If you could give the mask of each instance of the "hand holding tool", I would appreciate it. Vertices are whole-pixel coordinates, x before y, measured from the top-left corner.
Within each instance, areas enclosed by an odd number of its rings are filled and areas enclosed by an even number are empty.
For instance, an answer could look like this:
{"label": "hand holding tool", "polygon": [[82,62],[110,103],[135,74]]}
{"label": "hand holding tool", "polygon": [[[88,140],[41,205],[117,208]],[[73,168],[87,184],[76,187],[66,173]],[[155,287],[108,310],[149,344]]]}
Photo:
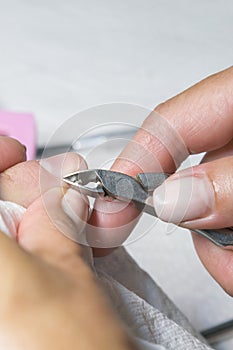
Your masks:
{"label": "hand holding tool", "polygon": [[[109,196],[122,201],[133,202],[138,209],[151,215],[158,217],[154,208],[152,195],[153,191],[165,181],[170,175],[165,173],[141,173],[134,177],[118,172],[100,169],[94,169],[92,170],[88,170],[77,172],[66,176],[62,179],[73,188],[81,192],[82,193],[95,198]],[[192,229],[192,231],[205,237],[217,245],[226,248],[233,249],[233,228],[224,228],[219,230],[211,229],[206,230],[196,229]]]}

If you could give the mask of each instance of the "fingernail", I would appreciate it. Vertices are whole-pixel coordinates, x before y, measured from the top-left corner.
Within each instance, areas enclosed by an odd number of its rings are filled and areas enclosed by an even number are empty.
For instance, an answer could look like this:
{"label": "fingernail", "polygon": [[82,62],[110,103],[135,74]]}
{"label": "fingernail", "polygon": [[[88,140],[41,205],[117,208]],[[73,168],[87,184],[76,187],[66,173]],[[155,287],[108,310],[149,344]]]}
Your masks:
{"label": "fingernail", "polygon": [[212,211],[215,201],[214,190],[210,181],[206,175],[202,174],[197,176],[181,176],[174,179],[167,180],[164,184],[160,186],[154,191],[153,200],[155,210],[159,218],[167,222],[180,223],[189,220],[195,220],[209,215]]}
{"label": "fingernail", "polygon": [[80,170],[86,170],[87,168],[86,164],[83,158],[77,154],[75,153],[65,153],[67,154],[62,154],[54,156],[49,158],[41,159],[40,164],[45,170],[56,177],[60,178],[64,175]]}
{"label": "fingernail", "polygon": [[[88,246],[86,242],[85,228],[88,214],[88,210],[87,199],[79,194],[76,190],[68,189],[65,194],[62,189],[58,187],[51,189],[43,194],[43,202],[44,208],[50,220],[51,225],[57,229],[63,235],[73,241]],[[73,248],[63,240],[57,241],[55,238],[53,247],[59,254],[59,251],[65,253],[69,247]],[[43,239],[44,245],[52,243],[52,238],[48,239],[48,243],[46,240],[47,234],[53,234],[53,230],[50,232],[45,233]],[[85,259],[91,266],[91,257],[90,253],[85,252]],[[57,247],[55,242],[64,242],[64,246],[61,246],[62,243]],[[70,253],[72,256],[72,251]],[[40,224],[43,226],[43,223]]]}
{"label": "fingernail", "polygon": [[80,227],[80,222],[83,226],[86,223],[88,215],[88,208],[87,203],[83,196],[76,191],[72,189],[68,189],[62,199],[62,208],[65,213],[73,222],[74,223]]}
{"label": "fingernail", "polygon": [[86,231],[85,229],[87,222],[89,211],[89,204],[87,198],[82,196],[81,194],[76,191],[72,189],[68,189],[62,199],[61,204],[62,208],[64,212],[72,221],[74,223],[72,231],[69,231],[68,237],[74,241],[82,245],[82,257],[91,268],[93,268],[93,262],[92,253],[89,247],[86,237]]}

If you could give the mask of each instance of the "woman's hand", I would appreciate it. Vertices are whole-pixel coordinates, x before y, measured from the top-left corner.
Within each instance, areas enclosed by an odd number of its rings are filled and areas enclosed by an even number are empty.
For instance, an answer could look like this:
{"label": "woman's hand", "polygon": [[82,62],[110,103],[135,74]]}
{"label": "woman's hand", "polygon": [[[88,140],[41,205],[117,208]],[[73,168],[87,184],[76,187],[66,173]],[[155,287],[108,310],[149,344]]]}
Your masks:
{"label": "woman's hand", "polygon": [[[188,155],[203,152],[207,152],[202,164],[179,172],[171,177],[159,188],[154,193],[154,204],[159,217],[164,220],[173,222],[189,228],[219,228],[233,226],[233,88],[233,68],[229,68],[223,72],[213,75],[173,98],[158,106],[144,122],[141,128],[114,164],[112,169],[133,175],[139,172],[152,172],[163,171],[172,174],[180,164]],[[201,260],[210,273],[229,294],[233,295],[233,251],[226,251],[216,246],[204,238],[194,234],[193,237],[195,246]],[[104,235],[100,228],[106,228],[106,223],[111,220],[111,225],[118,228],[118,234],[122,225],[126,222],[130,212],[131,217],[136,217],[138,213],[135,208],[129,207],[124,212],[108,215],[105,210],[106,206],[104,202],[97,201],[94,214],[91,219],[91,223],[98,226],[99,236]]]}
{"label": "woman's hand", "polygon": [[[88,248],[84,248],[66,237],[81,234],[84,229],[88,214],[88,204],[85,198],[73,190],[61,187],[59,178],[55,178],[48,170],[53,173],[60,170],[63,165],[63,172],[72,171],[85,167],[84,161],[76,154],[54,157],[43,163],[47,170],[41,167],[37,161],[20,163],[8,169],[8,166],[13,165],[25,159],[25,150],[13,140],[0,137],[1,148],[0,152],[8,152],[8,161],[0,164],[2,172],[0,176],[1,199],[13,201],[27,208],[19,227],[16,237],[18,243],[0,232],[0,274],[2,282],[0,286],[0,348],[14,350],[91,349],[136,349],[129,337],[115,316],[103,292],[99,286],[92,268],[91,253]],[[43,187],[39,182],[39,175],[42,171],[45,182]]]}

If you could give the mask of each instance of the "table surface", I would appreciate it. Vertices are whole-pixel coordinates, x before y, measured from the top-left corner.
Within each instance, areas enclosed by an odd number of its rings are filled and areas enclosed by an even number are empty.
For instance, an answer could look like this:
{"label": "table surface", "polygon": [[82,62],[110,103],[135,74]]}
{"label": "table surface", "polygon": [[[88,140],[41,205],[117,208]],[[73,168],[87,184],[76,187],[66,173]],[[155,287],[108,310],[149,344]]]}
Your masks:
{"label": "table surface", "polygon": [[[69,117],[80,111],[96,105],[113,102],[123,102],[143,106],[149,109],[208,75],[223,69],[231,65],[233,56],[233,2],[229,0],[222,1],[200,0],[195,1],[187,0],[170,1],[166,0],[148,0],[143,2],[138,0],[110,1],[105,0],[35,1],[0,0],[1,9],[0,14],[0,109],[34,113],[38,129],[38,145],[44,145],[56,129]],[[199,330],[222,322],[233,317],[233,301],[218,286],[206,272],[197,258],[188,234],[178,231],[170,235],[164,235],[162,227],[152,230],[140,240],[130,245],[128,249],[143,268],[148,271],[185,313]],[[69,132],[65,134],[53,144],[69,142]],[[140,117],[133,120],[138,126],[141,121]]]}

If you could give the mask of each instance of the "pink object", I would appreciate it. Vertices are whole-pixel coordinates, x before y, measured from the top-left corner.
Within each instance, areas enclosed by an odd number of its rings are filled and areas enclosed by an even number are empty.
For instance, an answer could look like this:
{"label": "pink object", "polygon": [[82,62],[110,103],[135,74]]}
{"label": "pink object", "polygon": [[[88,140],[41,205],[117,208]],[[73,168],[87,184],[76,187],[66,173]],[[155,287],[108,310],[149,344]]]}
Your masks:
{"label": "pink object", "polygon": [[34,119],[31,114],[8,112],[0,111],[0,135],[9,136],[18,140],[27,147],[27,159],[30,160],[35,158],[36,148],[36,131]]}

